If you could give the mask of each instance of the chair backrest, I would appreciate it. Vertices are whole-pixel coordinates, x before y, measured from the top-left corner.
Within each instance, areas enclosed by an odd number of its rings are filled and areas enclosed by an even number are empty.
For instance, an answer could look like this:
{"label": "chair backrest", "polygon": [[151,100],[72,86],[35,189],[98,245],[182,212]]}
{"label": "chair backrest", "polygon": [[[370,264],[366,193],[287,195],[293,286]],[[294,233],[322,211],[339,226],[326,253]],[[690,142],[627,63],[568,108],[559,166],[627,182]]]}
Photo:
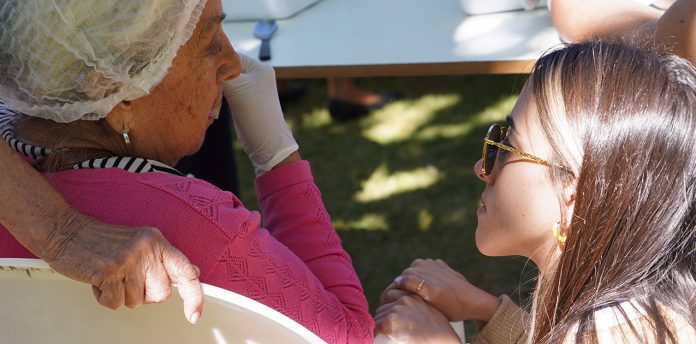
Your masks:
{"label": "chair backrest", "polygon": [[246,344],[277,343],[324,343],[319,337],[286,316],[260,303],[235,293],[209,285],[204,285],[205,302],[202,317],[196,325],[191,325],[184,319],[182,301],[175,290],[168,301],[157,305],[146,305],[134,310],[128,309],[112,311],[99,305],[92,296],[91,286],[71,280],[51,270],[44,261],[32,259],[0,259],[0,343],[214,343],[223,344],[242,343]]}

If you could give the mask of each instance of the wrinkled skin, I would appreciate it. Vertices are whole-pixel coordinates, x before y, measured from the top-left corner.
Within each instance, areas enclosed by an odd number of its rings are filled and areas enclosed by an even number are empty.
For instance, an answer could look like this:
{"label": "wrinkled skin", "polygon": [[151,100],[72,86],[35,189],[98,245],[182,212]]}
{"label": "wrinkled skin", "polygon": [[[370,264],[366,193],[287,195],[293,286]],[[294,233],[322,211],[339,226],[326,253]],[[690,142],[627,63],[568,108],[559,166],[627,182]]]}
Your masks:
{"label": "wrinkled skin", "polygon": [[175,283],[184,302],[185,317],[194,324],[200,316],[203,302],[201,285],[198,280],[199,270],[177,249],[171,245],[157,229],[150,227],[128,227],[107,225],[71,210],[59,222],[54,233],[43,251],[42,257],[54,270],[76,280],[92,284],[94,295],[100,304],[111,309],[117,309],[123,306],[134,308],[143,304],[163,302],[171,295],[171,282]]}

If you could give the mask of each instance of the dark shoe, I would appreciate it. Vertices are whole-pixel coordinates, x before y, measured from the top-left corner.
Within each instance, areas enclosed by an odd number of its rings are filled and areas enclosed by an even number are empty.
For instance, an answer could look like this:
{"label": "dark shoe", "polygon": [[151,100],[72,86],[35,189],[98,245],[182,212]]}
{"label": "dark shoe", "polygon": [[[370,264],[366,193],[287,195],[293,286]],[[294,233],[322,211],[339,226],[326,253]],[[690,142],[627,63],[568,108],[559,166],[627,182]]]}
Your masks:
{"label": "dark shoe", "polygon": [[360,118],[368,115],[371,111],[383,108],[385,105],[401,98],[401,95],[397,93],[385,93],[380,96],[381,98],[379,102],[369,105],[364,105],[341,100],[333,98],[330,98],[328,104],[328,109],[331,116],[335,121],[342,122],[348,121]]}
{"label": "dark shoe", "polygon": [[305,96],[307,92],[307,88],[303,86],[296,83],[284,81],[285,82],[278,82],[278,94],[280,103],[282,108],[284,108],[290,104],[295,102],[299,100]]}

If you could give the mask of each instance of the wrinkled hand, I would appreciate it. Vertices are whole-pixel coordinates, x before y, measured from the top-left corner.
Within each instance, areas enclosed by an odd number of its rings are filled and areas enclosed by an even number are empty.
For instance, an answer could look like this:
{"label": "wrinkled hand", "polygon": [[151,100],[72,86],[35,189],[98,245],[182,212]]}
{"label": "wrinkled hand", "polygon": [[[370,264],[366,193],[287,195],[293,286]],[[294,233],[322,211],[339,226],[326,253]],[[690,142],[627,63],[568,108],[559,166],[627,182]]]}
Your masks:
{"label": "wrinkled hand", "polygon": [[416,295],[404,295],[395,301],[380,306],[377,310],[375,316],[375,335],[383,334],[393,341],[400,343],[436,343],[440,344],[453,343],[461,343],[458,337],[447,318],[439,311],[427,303],[420,297]]}
{"label": "wrinkled hand", "polygon": [[124,305],[132,309],[146,303],[161,303],[171,295],[171,282],[176,283],[180,294],[184,301],[184,314],[191,323],[195,323],[201,315],[203,301],[201,285],[198,279],[199,271],[180,251],[172,246],[157,229],[149,227],[131,228],[104,224],[70,209],[57,223],[54,231],[46,241],[38,256],[46,261],[52,269],[73,279],[92,284],[94,295],[100,304],[114,310]]}
{"label": "wrinkled hand", "polygon": [[240,54],[242,72],[237,78],[223,82],[223,93],[230,106],[236,132],[241,145],[253,163],[257,175],[261,174],[270,170],[294,152],[298,150],[298,146],[284,119],[278,96],[274,70],[270,65],[263,63],[248,56]]}
{"label": "wrinkled hand", "polygon": [[469,283],[467,279],[459,273],[451,268],[443,260],[417,259],[386,288],[381,297],[380,304],[388,304],[403,296],[405,292],[412,293],[418,295],[445,315],[450,321],[473,320],[488,322],[495,312],[500,302],[498,298],[479,288]]}

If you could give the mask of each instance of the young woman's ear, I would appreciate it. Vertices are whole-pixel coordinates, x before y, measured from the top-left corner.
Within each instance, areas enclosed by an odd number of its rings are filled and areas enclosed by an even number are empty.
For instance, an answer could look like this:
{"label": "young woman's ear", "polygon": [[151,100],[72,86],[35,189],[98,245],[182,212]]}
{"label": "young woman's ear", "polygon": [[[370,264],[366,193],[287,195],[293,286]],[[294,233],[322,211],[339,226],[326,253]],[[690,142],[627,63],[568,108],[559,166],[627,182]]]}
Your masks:
{"label": "young woman's ear", "polygon": [[574,183],[573,184],[568,186],[564,187],[563,193],[563,197],[564,205],[569,207],[574,205],[576,197],[576,187]]}
{"label": "young woman's ear", "polygon": [[565,218],[567,219],[568,223],[564,224],[569,227],[574,209],[576,197],[576,183],[572,182],[567,184],[563,189],[562,200],[566,210]]}

